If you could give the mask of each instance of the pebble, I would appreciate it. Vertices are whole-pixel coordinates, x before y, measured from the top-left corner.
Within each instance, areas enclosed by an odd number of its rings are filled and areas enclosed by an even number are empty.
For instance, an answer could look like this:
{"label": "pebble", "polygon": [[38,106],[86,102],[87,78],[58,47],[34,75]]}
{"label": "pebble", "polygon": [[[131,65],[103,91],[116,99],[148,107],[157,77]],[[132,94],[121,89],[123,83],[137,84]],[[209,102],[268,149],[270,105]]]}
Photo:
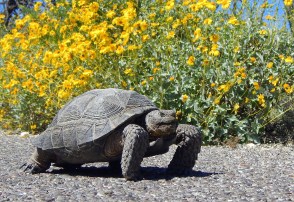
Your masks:
{"label": "pebble", "polygon": [[19,137],[23,138],[27,138],[31,135],[30,134],[29,132],[21,132],[19,136]]}

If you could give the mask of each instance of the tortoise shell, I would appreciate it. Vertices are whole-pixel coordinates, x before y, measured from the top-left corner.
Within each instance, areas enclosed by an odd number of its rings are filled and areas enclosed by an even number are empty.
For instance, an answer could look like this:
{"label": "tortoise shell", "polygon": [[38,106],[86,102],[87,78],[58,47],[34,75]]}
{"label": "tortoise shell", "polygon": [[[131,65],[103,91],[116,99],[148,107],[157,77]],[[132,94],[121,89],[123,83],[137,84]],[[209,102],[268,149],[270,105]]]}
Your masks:
{"label": "tortoise shell", "polygon": [[136,117],[157,109],[157,107],[146,97],[134,91],[117,89],[96,89],[87,92],[75,98],[68,103],[57,113],[52,122],[45,131],[31,141],[33,145],[44,150],[67,148],[74,150],[79,148],[83,145],[91,142],[91,143],[108,135],[118,127],[132,120]]}

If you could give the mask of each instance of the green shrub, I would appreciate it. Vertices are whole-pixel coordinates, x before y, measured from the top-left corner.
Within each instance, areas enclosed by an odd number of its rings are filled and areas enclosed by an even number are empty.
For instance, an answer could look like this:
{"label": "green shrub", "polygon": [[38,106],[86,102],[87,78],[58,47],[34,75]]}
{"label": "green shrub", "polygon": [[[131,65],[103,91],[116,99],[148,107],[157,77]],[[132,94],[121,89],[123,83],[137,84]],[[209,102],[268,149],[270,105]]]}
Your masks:
{"label": "green shrub", "polygon": [[[275,28],[278,26],[267,26],[259,17],[266,7],[253,9],[255,13],[249,13],[249,3],[245,1],[239,10],[230,11],[226,1],[192,1],[186,0],[181,2],[171,1],[144,1],[140,2],[77,0],[79,1],[61,1],[55,6],[49,5],[41,9],[41,4],[37,3],[33,12],[15,21],[15,27],[1,39],[0,88],[2,107],[0,114],[0,121],[3,128],[17,128],[37,132],[43,130],[57,111],[70,99],[90,89],[112,87],[136,90],[152,99],[161,108],[171,108],[176,110],[178,118],[181,122],[188,122],[202,127],[205,135],[204,139],[205,143],[218,143],[237,135],[241,142],[258,141],[271,110],[282,97],[293,97],[293,39],[286,30]],[[269,18],[269,25],[276,23]]]}

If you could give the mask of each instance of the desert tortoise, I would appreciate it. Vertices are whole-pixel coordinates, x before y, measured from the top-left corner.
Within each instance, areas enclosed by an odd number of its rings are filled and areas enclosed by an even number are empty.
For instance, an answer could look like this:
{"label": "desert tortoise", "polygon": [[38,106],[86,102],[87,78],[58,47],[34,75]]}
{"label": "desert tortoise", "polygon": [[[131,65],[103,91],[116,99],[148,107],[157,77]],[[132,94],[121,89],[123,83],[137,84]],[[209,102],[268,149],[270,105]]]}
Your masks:
{"label": "desert tortoise", "polygon": [[28,162],[23,167],[26,172],[35,173],[45,172],[50,167],[51,163],[61,167],[72,168],[86,163],[99,162],[109,162],[110,167],[120,167],[124,177],[129,180],[136,180],[140,178],[140,165],[144,157],[153,156],[167,152],[171,144],[177,144],[178,146],[174,156],[169,165],[167,171],[174,174],[183,174],[191,171],[194,165],[201,146],[201,133],[195,126],[183,124],[178,124],[174,110],[160,110],[146,97],[134,91],[117,89],[110,89],[97,89],[89,91],[75,98],[65,105],[57,114],[47,129],[38,136],[30,140],[36,149]]}

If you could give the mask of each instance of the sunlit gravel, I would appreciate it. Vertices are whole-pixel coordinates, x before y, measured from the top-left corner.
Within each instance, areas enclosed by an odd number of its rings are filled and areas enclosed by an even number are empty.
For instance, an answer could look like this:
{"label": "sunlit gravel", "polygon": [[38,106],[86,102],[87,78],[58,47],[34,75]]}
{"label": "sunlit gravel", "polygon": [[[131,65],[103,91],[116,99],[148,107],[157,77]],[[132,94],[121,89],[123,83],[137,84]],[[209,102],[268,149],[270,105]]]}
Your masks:
{"label": "sunlit gravel", "polygon": [[270,145],[243,145],[236,148],[209,146],[203,146],[193,173],[187,177],[174,177],[165,175],[165,170],[175,150],[175,146],[166,154],[144,159],[142,166],[143,180],[136,182],[127,181],[118,174],[114,173],[108,168],[106,163],[87,164],[80,170],[69,172],[53,167],[46,173],[32,175],[22,172],[19,168],[29,157],[33,150],[28,138],[21,138],[14,135],[0,135],[0,201],[124,201],[221,201],[294,201],[294,146]]}

